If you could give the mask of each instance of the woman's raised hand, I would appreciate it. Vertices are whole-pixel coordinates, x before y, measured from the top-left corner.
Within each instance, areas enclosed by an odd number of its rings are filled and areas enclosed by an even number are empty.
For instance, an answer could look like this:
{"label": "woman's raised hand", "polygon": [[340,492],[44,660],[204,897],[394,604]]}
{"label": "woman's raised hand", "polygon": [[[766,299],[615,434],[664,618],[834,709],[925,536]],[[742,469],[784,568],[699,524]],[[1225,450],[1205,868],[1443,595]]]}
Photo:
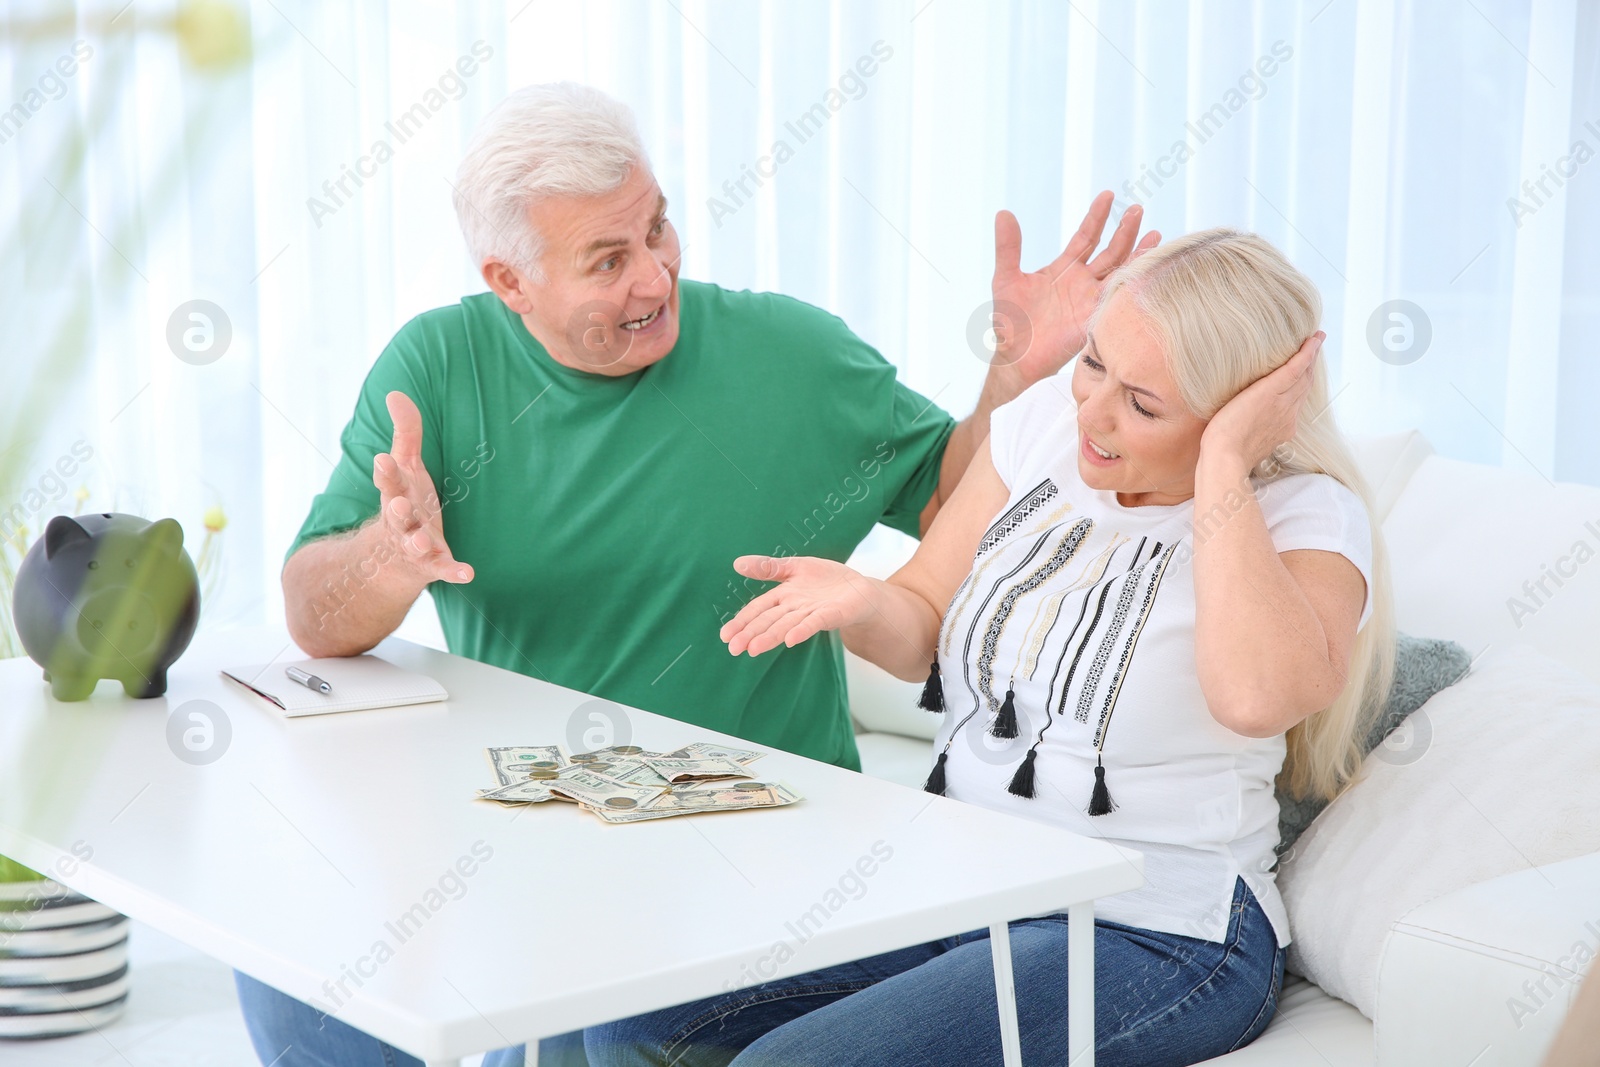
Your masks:
{"label": "woman's raised hand", "polygon": [[774,557],[751,555],[736,558],[733,568],[743,576],[763,581],[777,581],[782,583],[750,602],[718,632],[734,656],[746,651],[753,657],[782,645],[791,647],[821,631],[840,629],[864,621],[875,612],[870,598],[874,582],[839,562],[813,557]]}
{"label": "woman's raised hand", "polygon": [[[1253,469],[1283,444],[1293,439],[1297,432],[1300,415],[1314,381],[1315,363],[1326,335],[1320,330],[1313,333],[1287,361],[1250,384],[1222,406],[1207,423],[1202,435],[1201,453],[1216,452],[1236,457],[1247,471]],[[1312,413],[1313,419],[1322,413]]]}

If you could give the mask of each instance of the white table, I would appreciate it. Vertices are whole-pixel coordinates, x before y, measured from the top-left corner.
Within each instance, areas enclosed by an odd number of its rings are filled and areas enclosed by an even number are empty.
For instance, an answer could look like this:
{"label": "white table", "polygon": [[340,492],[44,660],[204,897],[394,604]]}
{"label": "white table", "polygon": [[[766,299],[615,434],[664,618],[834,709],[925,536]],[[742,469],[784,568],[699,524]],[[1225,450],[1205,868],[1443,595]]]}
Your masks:
{"label": "white table", "polygon": [[[440,680],[452,696],[448,702],[288,720],[216,673],[221,666],[302,658],[281,629],[267,627],[202,634],[171,672],[167,696],[136,702],[105,681],[88,702],[55,703],[30,660],[0,661],[0,851],[302,1000],[429,1062],[444,1063],[490,1048],[535,1039],[987,926],[992,929],[1007,1067],[1019,1063],[1006,920],[1068,910],[1071,1064],[1093,1064],[1093,899],[1143,884],[1139,853],[773,750],[755,766],[762,776],[785,780],[807,798],[788,808],[612,826],[560,802],[514,809],[474,801],[475,790],[491,784],[485,746],[568,742],[573,717],[602,706],[578,692],[392,638],[374,652]],[[221,709],[211,763],[191,765],[169,747],[168,717],[193,700]],[[633,742],[652,749],[730,737],[639,710],[621,711]],[[73,847],[93,857],[71,869]]]}

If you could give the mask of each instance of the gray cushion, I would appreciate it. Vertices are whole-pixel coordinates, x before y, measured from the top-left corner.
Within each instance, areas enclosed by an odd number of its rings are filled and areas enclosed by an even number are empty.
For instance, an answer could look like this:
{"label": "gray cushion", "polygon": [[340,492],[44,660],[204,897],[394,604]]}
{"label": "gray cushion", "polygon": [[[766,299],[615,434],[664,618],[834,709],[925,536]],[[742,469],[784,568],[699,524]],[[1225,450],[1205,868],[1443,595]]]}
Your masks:
{"label": "gray cushion", "polygon": [[[1471,657],[1461,645],[1449,640],[1411,637],[1397,632],[1395,673],[1384,711],[1361,744],[1363,757],[1375,748],[1412,713],[1436,693],[1462,679],[1470,665]],[[1319,798],[1294,799],[1280,788],[1277,793],[1280,809],[1280,843],[1275,851],[1282,856],[1329,802]]]}

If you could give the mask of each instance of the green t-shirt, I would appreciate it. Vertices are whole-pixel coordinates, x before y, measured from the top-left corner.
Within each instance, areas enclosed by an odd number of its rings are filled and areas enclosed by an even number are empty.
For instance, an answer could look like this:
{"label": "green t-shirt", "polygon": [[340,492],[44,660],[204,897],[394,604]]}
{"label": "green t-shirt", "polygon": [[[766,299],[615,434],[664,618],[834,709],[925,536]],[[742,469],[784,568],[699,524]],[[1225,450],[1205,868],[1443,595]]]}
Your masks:
{"label": "green t-shirt", "polygon": [[[878,521],[915,536],[921,511],[935,488],[952,417],[897,381],[894,368],[831,313],[786,297],[681,281],[680,337],[671,354],[642,371],[615,378],[583,372],[557,364],[497,296],[487,292],[417,316],[400,330],[371,369],[341,440],[342,458],[287,554],[313,539],[358,526],[378,511],[372,458],[393,443],[385,394],[400,389],[415,401],[423,418],[422,457],[440,495],[444,534],[454,556],[476,568],[472,583],[429,585],[450,651],[600,697],[853,769],[860,769],[848,712],[841,646],[834,632],[756,657],[732,657],[717,636],[721,625],[768,584],[744,580],[730,566],[740,554],[811,555],[843,561]],[[529,745],[563,740],[529,736]]]}

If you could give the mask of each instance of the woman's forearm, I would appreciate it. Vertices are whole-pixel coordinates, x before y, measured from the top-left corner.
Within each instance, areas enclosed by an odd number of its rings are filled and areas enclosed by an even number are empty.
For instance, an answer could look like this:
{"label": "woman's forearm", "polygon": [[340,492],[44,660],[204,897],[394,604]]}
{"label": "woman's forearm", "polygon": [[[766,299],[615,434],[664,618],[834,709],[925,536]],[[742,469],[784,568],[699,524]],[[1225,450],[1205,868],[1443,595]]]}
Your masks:
{"label": "woman's forearm", "polygon": [[870,608],[865,621],[843,628],[840,632],[847,648],[904,681],[920,681],[927,676],[937,643],[941,614],[922,595],[895,581],[897,574],[886,581],[861,577],[861,590]]}
{"label": "woman's forearm", "polygon": [[1332,702],[1344,685],[1329,663],[1328,644],[1321,620],[1278,555],[1249,480],[1249,468],[1243,459],[1202,451],[1195,480],[1194,581],[1196,604],[1196,660],[1200,685],[1214,716],[1230,729],[1252,736],[1272,736],[1285,719],[1293,721]]}

